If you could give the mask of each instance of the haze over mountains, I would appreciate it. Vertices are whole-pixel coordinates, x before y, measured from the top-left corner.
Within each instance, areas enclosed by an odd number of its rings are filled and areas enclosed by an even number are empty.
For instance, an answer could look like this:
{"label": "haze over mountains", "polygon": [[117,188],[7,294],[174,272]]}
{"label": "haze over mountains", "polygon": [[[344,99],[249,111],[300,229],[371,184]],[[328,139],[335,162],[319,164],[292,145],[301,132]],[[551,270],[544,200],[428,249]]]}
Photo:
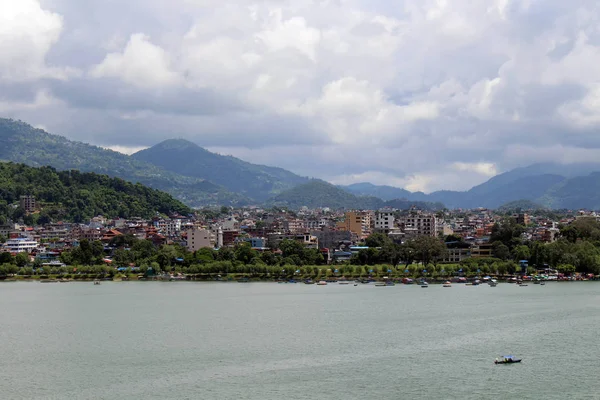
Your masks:
{"label": "haze over mountains", "polygon": [[215,154],[191,142],[181,139],[170,139],[130,156],[84,143],[71,141],[35,128],[23,122],[0,118],[0,160],[18,162],[34,166],[49,165],[59,170],[76,169],[87,172],[96,172],[118,177],[165,191],[193,207],[208,205],[240,205],[261,204],[294,207],[370,208],[374,209],[386,206],[405,208],[414,205],[424,208],[471,208],[478,207],[497,208],[506,203],[517,200],[528,200],[549,208],[577,208],[600,209],[600,164],[578,164],[564,165],[551,163],[537,164],[505,172],[467,191],[439,191],[428,194],[408,191],[400,188],[362,183],[345,186],[336,186],[320,180],[303,177],[281,168],[252,164],[234,157]]}

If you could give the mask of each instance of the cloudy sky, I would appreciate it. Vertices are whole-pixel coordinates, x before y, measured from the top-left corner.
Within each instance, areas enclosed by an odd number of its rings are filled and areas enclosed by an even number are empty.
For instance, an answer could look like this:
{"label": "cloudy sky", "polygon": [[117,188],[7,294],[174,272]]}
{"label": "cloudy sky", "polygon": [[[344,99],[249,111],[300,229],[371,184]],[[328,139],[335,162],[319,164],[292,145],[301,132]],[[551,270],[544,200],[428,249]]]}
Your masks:
{"label": "cloudy sky", "polygon": [[600,4],[597,0],[271,0],[0,0],[0,116],[21,119],[56,134],[129,153],[173,137],[185,138],[211,150],[342,184],[365,181],[402,187],[412,190],[466,189],[508,169],[541,161],[595,161],[600,159]]}

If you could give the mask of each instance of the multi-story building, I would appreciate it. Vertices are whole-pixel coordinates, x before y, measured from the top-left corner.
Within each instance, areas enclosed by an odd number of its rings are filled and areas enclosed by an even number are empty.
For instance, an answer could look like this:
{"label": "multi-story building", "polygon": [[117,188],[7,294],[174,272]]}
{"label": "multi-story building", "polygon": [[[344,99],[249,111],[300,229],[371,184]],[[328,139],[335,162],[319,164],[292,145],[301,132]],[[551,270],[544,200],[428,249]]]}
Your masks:
{"label": "multi-story building", "polygon": [[175,236],[179,234],[181,230],[181,219],[161,219],[156,221],[155,220],[155,225],[160,233],[166,236],[170,237]]}
{"label": "multi-story building", "polygon": [[428,236],[437,236],[438,232],[436,215],[431,214],[418,214],[414,215],[411,215],[404,217],[400,220],[400,225],[404,231],[411,229],[415,230],[417,235]]}
{"label": "multi-story building", "polygon": [[187,248],[189,252],[194,252],[202,248],[214,248],[214,238],[210,231],[207,229],[196,227],[187,230]]}
{"label": "multi-story building", "polygon": [[372,212],[368,211],[352,211],[345,213],[344,220],[338,224],[338,228],[345,229],[343,230],[349,231],[355,234],[360,238],[363,238],[367,236],[371,233],[372,219]]}
{"label": "multi-story building", "polygon": [[493,247],[491,243],[487,242],[483,243],[479,243],[474,245],[471,249],[471,257],[476,258],[488,258],[493,256]]}
{"label": "multi-story building", "polygon": [[529,215],[525,213],[519,213],[516,217],[516,223],[522,225],[526,226],[530,224],[531,220]]}
{"label": "multi-story building", "polygon": [[395,228],[395,217],[393,212],[389,211],[381,211],[375,214],[375,221],[374,225],[375,231],[380,232],[387,233]]}
{"label": "multi-story building", "polygon": [[18,253],[23,252],[30,253],[40,245],[37,241],[26,238],[16,238],[14,239],[9,239],[4,243],[4,247],[5,251],[12,253]]}
{"label": "multi-story building", "polygon": [[81,240],[85,239],[89,241],[94,241],[99,240],[103,237],[103,232],[97,228],[90,228],[85,226],[77,225],[72,228],[71,233],[72,238],[77,240]]}
{"label": "multi-story building", "polygon": [[30,195],[24,195],[20,196],[20,207],[29,213],[35,211],[36,204],[35,197]]}
{"label": "multi-story building", "polygon": [[295,234],[298,233],[303,233],[305,229],[304,222],[303,220],[297,219],[287,219],[283,221],[283,229],[287,232]]}
{"label": "multi-story building", "polygon": [[460,262],[465,259],[471,257],[471,249],[467,247],[468,248],[448,248],[445,256],[443,260],[445,262]]}
{"label": "multi-story building", "polygon": [[340,244],[345,244],[350,245],[356,243],[358,236],[354,233],[350,231],[346,230],[338,230],[324,229],[322,230],[318,230],[310,231],[310,234],[317,237],[320,249],[334,249],[339,248]]}

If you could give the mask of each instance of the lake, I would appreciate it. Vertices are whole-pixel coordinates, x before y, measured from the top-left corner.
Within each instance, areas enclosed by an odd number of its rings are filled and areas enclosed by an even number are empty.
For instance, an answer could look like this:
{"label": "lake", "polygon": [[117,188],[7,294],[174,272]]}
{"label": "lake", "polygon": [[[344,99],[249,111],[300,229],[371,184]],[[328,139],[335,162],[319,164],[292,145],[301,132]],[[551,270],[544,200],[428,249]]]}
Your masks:
{"label": "lake", "polygon": [[[268,283],[132,282],[72,283],[0,282],[0,399],[13,399],[378,399],[600,399],[599,367],[600,363],[600,282],[551,282],[544,286],[530,284],[526,287],[503,283],[495,287],[454,284],[452,288],[400,285],[384,287],[330,284],[326,286]],[[494,358],[508,353],[524,359],[520,364],[494,366]]]}

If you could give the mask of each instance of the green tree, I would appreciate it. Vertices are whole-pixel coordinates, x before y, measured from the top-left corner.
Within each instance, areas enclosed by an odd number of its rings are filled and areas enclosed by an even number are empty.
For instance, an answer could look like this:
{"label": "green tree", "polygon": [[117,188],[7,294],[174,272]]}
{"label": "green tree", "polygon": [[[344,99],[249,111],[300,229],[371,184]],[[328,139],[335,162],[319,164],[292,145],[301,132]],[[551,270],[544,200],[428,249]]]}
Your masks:
{"label": "green tree", "polygon": [[510,257],[510,249],[504,243],[500,241],[497,241],[492,244],[492,251],[493,257],[503,260],[508,260]]}
{"label": "green tree", "polygon": [[365,243],[368,247],[380,248],[386,245],[387,244],[391,244],[392,240],[386,235],[382,233],[374,233],[372,234],[366,238]]}
{"label": "green tree", "polygon": [[29,263],[30,259],[28,254],[24,252],[19,252],[15,257],[15,262],[17,266],[21,268],[25,266]]}
{"label": "green tree", "polygon": [[446,254],[447,250],[444,244],[437,238],[431,236],[427,236],[423,235],[415,238],[412,242],[416,253],[415,254],[416,258],[418,259],[425,265],[430,264],[428,263],[433,262],[434,266],[436,265],[438,260]]}
{"label": "green tree", "polygon": [[517,261],[522,260],[527,260],[531,257],[531,253],[529,247],[525,245],[519,245],[514,248],[513,253],[514,251],[515,258]]}
{"label": "green tree", "polygon": [[253,259],[258,256],[257,252],[251,248],[250,243],[241,243],[236,246],[234,251],[236,260],[244,264],[250,264]]}
{"label": "green tree", "polygon": [[0,264],[4,264],[8,263],[11,264],[15,262],[14,257],[8,252],[1,252],[0,255]]}

